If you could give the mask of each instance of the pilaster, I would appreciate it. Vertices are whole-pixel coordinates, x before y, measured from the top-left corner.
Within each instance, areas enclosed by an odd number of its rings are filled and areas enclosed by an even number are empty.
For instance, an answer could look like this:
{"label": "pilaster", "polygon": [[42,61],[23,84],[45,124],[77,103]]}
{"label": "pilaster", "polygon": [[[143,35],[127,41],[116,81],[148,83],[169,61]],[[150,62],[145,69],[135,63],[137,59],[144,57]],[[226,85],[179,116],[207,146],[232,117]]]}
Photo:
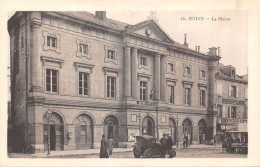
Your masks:
{"label": "pilaster", "polygon": [[155,64],[154,69],[155,67],[154,74],[154,98],[156,100],[160,100],[160,55],[157,53],[155,56]]}

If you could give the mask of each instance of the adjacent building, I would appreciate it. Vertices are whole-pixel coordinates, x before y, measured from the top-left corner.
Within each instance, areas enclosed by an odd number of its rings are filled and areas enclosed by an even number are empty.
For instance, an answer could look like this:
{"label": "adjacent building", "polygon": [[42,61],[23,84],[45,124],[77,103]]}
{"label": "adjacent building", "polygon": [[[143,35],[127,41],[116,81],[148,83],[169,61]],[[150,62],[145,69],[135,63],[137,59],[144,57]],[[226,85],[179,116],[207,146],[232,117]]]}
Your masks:
{"label": "adjacent building", "polygon": [[240,76],[236,74],[236,68],[230,65],[226,66],[220,63],[219,66],[219,70],[217,82],[217,106],[218,110],[217,121],[217,134],[220,136],[226,131],[234,130],[238,128],[238,124],[247,124],[248,116],[248,75]]}
{"label": "adjacent building", "polygon": [[108,138],[113,137],[115,142],[115,147],[132,147],[135,135],[147,134],[160,138],[164,132],[173,136],[174,144],[182,140],[184,134],[188,134],[190,144],[201,144],[210,139],[216,134],[216,119],[217,109],[215,103],[216,71],[220,58],[217,48],[210,48],[208,54],[200,53],[199,47],[195,50],[189,48],[185,35],[184,45],[174,41],[160,26],[155,20],[148,20],[132,25],[107,18],[105,12],[99,11],[94,14],[86,12],[18,12],[8,21],[8,29],[10,36],[11,73],[11,110],[12,134],[10,141],[15,149],[22,150],[28,144],[32,145],[37,153],[47,150],[48,140],[51,150],[67,150],[99,148],[102,134],[105,134]]}

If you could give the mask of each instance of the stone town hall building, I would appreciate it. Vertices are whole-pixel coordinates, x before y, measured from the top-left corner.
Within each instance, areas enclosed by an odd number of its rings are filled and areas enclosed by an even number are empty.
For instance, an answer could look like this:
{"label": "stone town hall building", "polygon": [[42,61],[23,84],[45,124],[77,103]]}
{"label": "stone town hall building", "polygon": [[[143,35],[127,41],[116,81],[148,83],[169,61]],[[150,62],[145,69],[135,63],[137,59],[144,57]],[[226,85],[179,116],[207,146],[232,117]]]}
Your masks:
{"label": "stone town hall building", "polygon": [[[106,18],[106,12],[98,12],[94,15],[87,12],[17,12],[8,22],[8,29],[10,36],[11,74],[11,114],[12,130],[10,143],[17,150],[24,148],[27,142],[35,148],[35,152],[42,152],[47,149],[47,142],[49,137],[51,150],[69,150],[99,148],[102,133],[109,137],[113,136],[115,143],[115,147],[132,147],[135,135],[144,134],[161,137],[164,132],[172,135],[175,145],[177,140],[182,141],[183,135],[187,133],[191,144],[203,143],[207,139],[211,139],[216,132],[216,114],[217,110],[214,103],[215,79],[216,66],[220,58],[217,54],[217,48],[210,48],[208,55],[189,48],[185,38],[184,44],[180,44],[169,37],[154,20],[148,20],[132,25]],[[48,111],[52,112],[49,120],[47,116]],[[50,124],[48,129],[48,119]]]}

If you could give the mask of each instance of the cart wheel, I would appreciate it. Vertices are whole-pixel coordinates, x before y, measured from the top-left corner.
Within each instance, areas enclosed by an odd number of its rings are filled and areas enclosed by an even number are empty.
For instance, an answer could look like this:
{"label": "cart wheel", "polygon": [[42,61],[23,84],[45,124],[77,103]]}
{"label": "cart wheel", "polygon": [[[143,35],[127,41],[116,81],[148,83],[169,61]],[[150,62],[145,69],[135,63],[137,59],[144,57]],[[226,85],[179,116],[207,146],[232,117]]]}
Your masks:
{"label": "cart wheel", "polygon": [[169,152],[169,158],[177,157],[176,156],[176,151],[174,149],[170,149]]}
{"label": "cart wheel", "polygon": [[135,158],[139,158],[141,155],[141,149],[138,147],[136,147],[133,149],[134,155]]}
{"label": "cart wheel", "polygon": [[152,150],[147,150],[144,152],[145,158],[152,158],[153,157],[153,153]]}

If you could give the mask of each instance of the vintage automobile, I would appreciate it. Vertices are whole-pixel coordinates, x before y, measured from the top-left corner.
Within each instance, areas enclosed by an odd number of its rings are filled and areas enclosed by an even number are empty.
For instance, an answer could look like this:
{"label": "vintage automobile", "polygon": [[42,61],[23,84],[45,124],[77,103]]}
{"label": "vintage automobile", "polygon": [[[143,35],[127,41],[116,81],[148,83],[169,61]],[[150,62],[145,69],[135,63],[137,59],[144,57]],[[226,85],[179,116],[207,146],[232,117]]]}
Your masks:
{"label": "vintage automobile", "polygon": [[240,124],[239,124],[238,128],[237,128],[234,130],[226,131],[224,134],[224,140],[222,144],[222,148],[226,150],[227,152],[232,153],[240,153],[247,154],[248,152],[248,133],[246,128],[244,126],[246,125]]}
{"label": "vintage automobile", "polygon": [[[157,143],[156,142],[156,138],[152,136],[146,135],[142,135],[144,136],[135,136],[136,142],[134,146],[133,144],[133,151],[135,158],[139,158],[139,157],[143,156],[146,158],[151,158],[154,156],[161,156],[161,151],[160,153],[161,148],[161,144]],[[174,148],[172,148],[167,151],[167,154],[169,154],[169,158],[172,158],[176,156],[176,152]]]}

